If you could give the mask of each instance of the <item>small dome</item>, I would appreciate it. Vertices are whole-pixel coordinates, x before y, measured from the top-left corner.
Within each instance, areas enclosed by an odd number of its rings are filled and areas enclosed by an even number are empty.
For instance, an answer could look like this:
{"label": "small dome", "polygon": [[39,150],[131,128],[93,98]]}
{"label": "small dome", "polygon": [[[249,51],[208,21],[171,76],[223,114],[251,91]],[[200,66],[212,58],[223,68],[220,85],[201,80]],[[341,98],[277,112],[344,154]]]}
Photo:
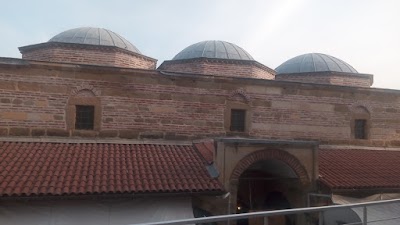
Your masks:
{"label": "small dome", "polygon": [[70,29],[59,34],[50,39],[48,42],[72,43],[79,44],[96,45],[103,46],[113,46],[131,51],[137,53],[141,54],[139,50],[131,43],[121,36],[109,30],[101,28],[85,27]]}
{"label": "small dome", "polygon": [[358,73],[352,66],[343,61],[339,59],[325,54],[317,53],[309,53],[307,54],[300,55],[288,60],[280,65],[275,69],[278,74],[303,73],[312,72],[325,72],[329,71],[351,73]]}
{"label": "small dome", "polygon": [[197,58],[208,58],[223,59],[246,60],[254,60],[250,54],[240,47],[234,44],[224,41],[210,40],[208,41],[203,41],[189,46],[184,49],[176,55],[173,59],[174,60],[190,59]]}

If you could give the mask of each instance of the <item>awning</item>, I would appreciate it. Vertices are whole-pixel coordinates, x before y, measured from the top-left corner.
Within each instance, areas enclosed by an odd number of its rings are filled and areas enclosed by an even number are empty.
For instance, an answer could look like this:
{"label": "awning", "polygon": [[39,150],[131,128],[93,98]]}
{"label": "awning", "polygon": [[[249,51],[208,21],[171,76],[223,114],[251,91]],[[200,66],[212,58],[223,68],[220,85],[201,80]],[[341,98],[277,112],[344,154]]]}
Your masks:
{"label": "awning", "polygon": [[[389,203],[391,204],[373,205],[367,207],[367,220],[369,225],[396,225],[400,224],[400,203]],[[328,211],[324,213],[324,225],[361,224],[363,216],[363,207],[356,207],[358,208],[346,209],[337,209]],[[386,200],[400,198],[400,194],[396,193],[390,193],[386,194],[377,194],[365,197],[366,198],[354,198],[345,196],[337,195],[332,195],[332,199],[333,203],[342,205],[345,204],[350,204],[367,202],[371,202],[381,200]]]}

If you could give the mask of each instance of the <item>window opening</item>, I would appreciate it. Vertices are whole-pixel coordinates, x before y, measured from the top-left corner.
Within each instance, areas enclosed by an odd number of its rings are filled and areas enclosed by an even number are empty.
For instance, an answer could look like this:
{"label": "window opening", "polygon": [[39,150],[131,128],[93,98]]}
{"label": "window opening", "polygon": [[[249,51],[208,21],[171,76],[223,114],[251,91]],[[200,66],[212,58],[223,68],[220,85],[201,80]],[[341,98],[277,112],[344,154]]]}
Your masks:
{"label": "window opening", "polygon": [[355,138],[358,139],[366,139],[366,120],[364,119],[356,119],[355,122]]}
{"label": "window opening", "polygon": [[231,131],[244,132],[245,130],[245,120],[246,110],[240,109],[231,109],[231,124],[230,129]]}
{"label": "window opening", "polygon": [[76,105],[76,114],[75,125],[75,129],[89,130],[93,130],[94,128],[94,106],[82,105]]}

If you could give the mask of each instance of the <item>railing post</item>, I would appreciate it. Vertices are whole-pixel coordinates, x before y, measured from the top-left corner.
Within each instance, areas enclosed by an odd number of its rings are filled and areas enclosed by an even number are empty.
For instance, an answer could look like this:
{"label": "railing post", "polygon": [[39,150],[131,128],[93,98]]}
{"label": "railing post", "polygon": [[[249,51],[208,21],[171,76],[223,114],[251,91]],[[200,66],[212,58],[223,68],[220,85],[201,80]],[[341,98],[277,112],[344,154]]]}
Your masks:
{"label": "railing post", "polygon": [[264,219],[263,223],[264,225],[268,225],[268,217],[263,217],[263,221]]}
{"label": "railing post", "polygon": [[323,219],[324,221],[324,211],[320,211],[319,214],[319,223],[317,224],[321,225],[325,224],[324,223]]}
{"label": "railing post", "polygon": [[367,207],[365,206],[363,206],[363,225],[367,225]]}

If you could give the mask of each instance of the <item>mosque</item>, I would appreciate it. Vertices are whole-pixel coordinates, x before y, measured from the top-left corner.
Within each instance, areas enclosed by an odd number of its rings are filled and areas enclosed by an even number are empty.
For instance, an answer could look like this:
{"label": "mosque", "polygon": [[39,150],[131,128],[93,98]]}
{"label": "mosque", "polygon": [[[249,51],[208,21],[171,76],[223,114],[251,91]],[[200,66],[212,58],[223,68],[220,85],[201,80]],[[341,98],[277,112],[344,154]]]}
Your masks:
{"label": "mosque", "polygon": [[[377,197],[381,199],[398,197],[400,184],[400,91],[372,87],[373,75],[359,72],[348,63],[327,54],[309,53],[293,57],[274,69],[257,61],[244,49],[232,43],[213,40],[203,41],[186,47],[170,60],[163,61],[157,69],[157,59],[145,55],[125,38],[107,29],[83,27],[65,31],[53,37],[47,42],[19,47],[22,58],[0,58],[0,224],[129,224],[266,210],[305,207],[312,205],[335,204],[344,199]],[[278,224],[315,224],[315,219],[304,215],[283,218]],[[257,224],[253,221],[238,221],[243,224]]]}

